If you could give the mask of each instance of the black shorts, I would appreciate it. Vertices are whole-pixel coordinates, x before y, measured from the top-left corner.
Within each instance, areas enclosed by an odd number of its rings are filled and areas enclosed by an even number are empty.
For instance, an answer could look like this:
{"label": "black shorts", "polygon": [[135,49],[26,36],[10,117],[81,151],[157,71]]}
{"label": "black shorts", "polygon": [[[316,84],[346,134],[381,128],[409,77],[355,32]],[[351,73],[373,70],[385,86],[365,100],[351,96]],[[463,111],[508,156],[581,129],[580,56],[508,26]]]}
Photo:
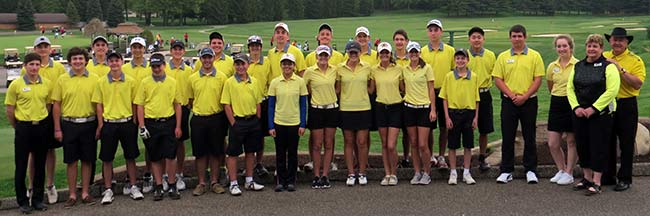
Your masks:
{"label": "black shorts", "polygon": [[164,119],[167,119],[163,121],[151,119],[145,119],[145,126],[149,132],[151,136],[150,138],[143,140],[146,149],[146,153],[150,161],[157,162],[163,159],[176,159],[177,141],[175,137],[175,130],[176,122],[175,115]]}
{"label": "black shorts", "polygon": [[401,128],[403,124],[402,122],[403,118],[403,106],[404,106],[402,102],[394,104],[387,105],[377,102],[375,106],[375,117],[376,123],[379,128],[393,127],[394,128]]}
{"label": "black shorts", "polygon": [[270,135],[268,131],[268,99],[266,99],[262,101],[261,106],[261,120],[260,118],[261,132],[262,136],[267,137],[265,136],[270,136]]}
{"label": "black shorts", "polygon": [[208,116],[203,116],[193,115],[193,116],[190,122],[191,126],[191,135],[192,153],[194,157],[215,156],[220,156],[224,155],[225,147],[225,139],[228,129],[228,122],[225,114],[222,112]]}
{"label": "black shorts", "polygon": [[321,109],[317,108],[309,107],[308,111],[307,126],[311,130],[327,128],[336,128],[339,124],[339,108],[325,109]]}
{"label": "black shorts", "polygon": [[241,118],[243,117],[235,117],[235,123],[230,127],[229,136],[229,144],[227,148],[226,154],[229,156],[240,156],[243,152],[248,153],[252,153],[257,152],[262,149],[263,142],[263,138],[261,134],[261,128],[259,120],[257,117]]}
{"label": "black shorts", "polygon": [[97,153],[97,142],[95,139],[95,134],[97,126],[97,122],[93,121],[85,123],[74,123],[63,120],[61,120],[61,127],[63,135],[62,143],[64,152],[64,163],[69,164],[80,160],[84,162],[89,162],[93,163],[96,161]]}
{"label": "black shorts", "polygon": [[105,122],[102,127],[100,136],[101,142],[100,154],[99,159],[105,162],[110,162],[114,160],[117,149],[118,143],[120,143],[126,160],[132,160],[137,158],[140,154],[137,141],[138,133],[138,127],[131,121],[123,123],[111,123]]}
{"label": "black shorts", "polygon": [[371,124],[369,130],[372,131],[377,131],[378,129],[378,127],[376,119],[376,103],[377,105],[376,98],[377,97],[376,93],[371,93],[373,94],[369,94],[369,98],[371,109]]}
{"label": "black shorts", "polygon": [[548,131],[563,132],[573,132],[573,127],[572,118],[573,112],[570,105],[567,97],[551,96],[548,120],[548,128],[547,126]]}
{"label": "black shorts", "polygon": [[188,140],[190,137],[189,121],[190,115],[190,109],[186,106],[181,106],[182,115],[181,120],[181,128],[182,134],[181,136],[178,140],[182,142]]}
{"label": "black shorts", "polygon": [[478,130],[480,134],[488,134],[494,132],[493,111],[492,101],[492,97],[489,91],[478,94],[480,97],[478,122],[477,121]]}
{"label": "black shorts", "polygon": [[46,131],[46,133],[44,133],[46,140],[49,149],[54,149],[62,147],[62,142],[57,141],[54,137],[54,126],[52,112],[49,112],[48,116],[42,121],[45,125]]}
{"label": "black shorts", "polygon": [[[436,113],[437,119],[442,119],[439,121],[435,120],[437,121],[432,122],[432,126],[431,127],[432,129],[436,129],[438,127],[442,129],[442,128],[446,128],[446,122],[444,121],[445,117],[443,99],[439,97],[440,89],[435,89],[436,99],[435,98],[436,109]],[[438,123],[436,128],[436,122]]]}
{"label": "black shorts", "polygon": [[370,110],[364,111],[339,111],[340,117],[340,128],[344,130],[369,130],[372,125],[372,115]]}
{"label": "black shorts", "polygon": [[470,149],[473,148],[474,137],[473,135],[472,122],[475,115],[476,110],[462,109],[449,109],[448,112],[454,126],[447,132],[449,133],[448,146],[449,149],[456,149],[460,148],[461,140],[462,136],[462,147]]}
{"label": "black shorts", "polygon": [[404,118],[404,122],[403,122],[406,127],[428,127],[434,129],[436,125],[434,120],[434,122],[429,121],[429,118],[430,108],[416,108],[406,107],[405,105],[403,114]]}

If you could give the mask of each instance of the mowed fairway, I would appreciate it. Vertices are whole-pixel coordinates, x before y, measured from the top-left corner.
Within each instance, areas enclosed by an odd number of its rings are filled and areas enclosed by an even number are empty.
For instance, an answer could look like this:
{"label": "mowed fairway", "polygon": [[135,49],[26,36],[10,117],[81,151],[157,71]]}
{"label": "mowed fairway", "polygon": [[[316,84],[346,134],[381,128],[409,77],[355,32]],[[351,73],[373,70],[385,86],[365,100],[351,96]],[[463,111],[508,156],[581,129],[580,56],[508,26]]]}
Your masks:
{"label": "mowed fairway", "polygon": [[[650,21],[650,16],[622,17],[596,17],[586,16],[566,17],[549,17],[447,18],[441,18],[446,31],[458,30],[465,31],[474,26],[479,26],[486,30],[486,47],[497,54],[509,47],[508,30],[513,24],[523,24],[528,30],[528,46],[541,52],[546,66],[557,57],[552,45],[553,34],[569,33],[576,39],[575,56],[580,59],[584,57],[584,41],[587,35],[593,33],[610,33],[613,27],[620,26],[630,29],[645,28]],[[291,39],[302,43],[307,39],[312,50],[316,47],[315,37],[319,25],[324,22],[329,23],[334,30],[334,44],[342,52],[346,42],[354,36],[354,30],[359,26],[369,27],[373,42],[377,37],[384,41],[392,42],[392,34],[396,29],[403,28],[408,32],[410,39],[424,44],[428,41],[425,30],[426,21],[439,17],[435,14],[425,13],[392,13],[369,17],[287,21],[290,28]],[[218,26],[158,27],[148,28],[155,34],[160,34],[166,41],[172,36],[180,40],[185,32],[189,33],[190,42],[197,44],[207,40],[208,34],[213,31],[218,31],[223,34],[227,43],[245,43],[247,37],[254,34],[262,36],[264,43],[264,49],[268,49],[275,22],[263,22],[246,24]],[[0,113],[0,156],[0,197],[14,196],[13,181],[14,170],[13,159],[13,131],[8,124],[4,115]],[[628,34],[636,36],[630,48],[644,59],[647,65],[650,60],[650,40],[646,40],[646,30],[629,30]],[[37,34],[32,35],[0,35],[0,49],[15,47],[22,51],[24,46],[31,46]],[[539,102],[538,121],[546,121],[549,102],[549,93],[544,80],[538,94]],[[53,44],[62,44],[65,51],[73,46],[87,46],[91,38],[81,37],[76,30],[75,35],[53,41]],[[500,139],[500,101],[497,89],[492,88],[496,133],[490,134],[490,141]],[[640,116],[650,116],[650,95],[647,84],[645,84],[638,99]],[[62,162],[62,149],[58,149],[56,184],[58,188],[66,188],[65,175],[65,166]],[[381,143],[377,132],[372,132],[371,152],[381,153]],[[468,48],[466,33],[457,33],[454,46]],[[339,131],[336,140],[336,151],[342,153],[343,139]],[[265,151],[274,152],[273,140],[267,137]],[[301,140],[300,151],[308,151],[306,135]],[[115,166],[124,165],[120,149],[115,162]],[[191,146],[187,142],[187,155],[191,155]],[[446,32],[444,42],[450,41]],[[0,98],[3,102],[5,94],[0,94]],[[399,150],[401,156],[401,145],[397,145]],[[4,113],[5,107],[0,110]]]}

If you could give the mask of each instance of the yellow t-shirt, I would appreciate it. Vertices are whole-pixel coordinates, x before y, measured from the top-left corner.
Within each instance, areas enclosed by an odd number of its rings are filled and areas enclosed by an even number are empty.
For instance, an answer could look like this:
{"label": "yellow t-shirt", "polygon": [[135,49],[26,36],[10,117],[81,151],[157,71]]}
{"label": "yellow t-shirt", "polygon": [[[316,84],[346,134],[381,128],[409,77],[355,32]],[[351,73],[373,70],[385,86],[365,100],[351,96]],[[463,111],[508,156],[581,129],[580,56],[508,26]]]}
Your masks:
{"label": "yellow t-shirt", "polygon": [[247,71],[249,76],[254,77],[256,80],[261,92],[263,96],[267,96],[268,86],[271,80],[272,80],[271,75],[271,65],[267,57],[260,57],[260,60],[256,62],[251,62]]}
{"label": "yellow t-shirt", "polygon": [[154,79],[153,75],[144,78],[138,87],[138,88],[134,102],[136,105],[140,105],[144,107],[144,112],[145,118],[165,118],[173,116],[175,113],[174,103],[178,103],[178,98],[180,97],[180,93],[177,89],[177,84],[175,79],[169,76],[165,75],[158,81]]}
{"label": "yellow t-shirt", "polygon": [[132,61],[129,63],[122,65],[122,71],[127,75],[135,79],[137,83],[138,83],[143,80],[143,79],[152,75],[152,71],[150,66],[146,60],[146,58],[142,64],[143,65],[136,65],[134,61]]}
{"label": "yellow t-shirt", "polygon": [[308,67],[303,76],[305,83],[309,88],[311,96],[311,101],[310,101],[312,105],[327,105],[332,104],[337,102],[337,97],[335,89],[335,85],[336,79],[337,74],[334,66],[328,64],[328,69],[324,72],[317,66]]}
{"label": "yellow t-shirt", "polygon": [[474,53],[472,49],[469,49],[469,61],[466,66],[474,73],[478,74],[479,82],[479,88],[490,88],[492,85],[492,76],[491,74],[493,70],[496,59],[494,52],[493,52],[488,49],[483,48],[480,52]]}
{"label": "yellow t-shirt", "polygon": [[62,117],[80,118],[94,116],[96,112],[96,107],[91,100],[97,84],[98,76],[86,70],[82,75],[77,76],[71,70],[69,73],[63,74],[58,78],[57,83],[54,87],[51,97],[52,101],[61,101],[61,111]]}
{"label": "yellow t-shirt", "polygon": [[[423,47],[421,53],[421,58],[428,64],[426,65],[431,65],[436,80],[442,81],[446,75],[449,71],[455,68],[454,56],[455,50],[454,48],[442,42],[435,46],[429,43],[426,47]],[[437,89],[441,88],[442,82],[434,82],[434,88]]]}
{"label": "yellow t-shirt", "polygon": [[[405,92],[404,101],[410,104],[417,105],[424,105],[431,104],[429,93],[428,83],[435,80],[433,70],[429,64],[427,64],[423,67],[417,66],[417,69],[412,69],[410,66],[406,68],[405,72],[403,74],[405,85]],[[444,76],[442,79],[444,80]]]}
{"label": "yellow t-shirt", "polygon": [[[637,55],[627,49],[625,52],[615,57],[611,51],[603,52],[603,56],[607,58],[611,58],[617,61],[621,67],[623,67],[629,73],[639,78],[643,82],[645,79],[646,74],[646,70],[645,65],[642,59]],[[640,89],[635,89],[625,82],[621,80],[620,89],[617,98],[628,98],[632,97],[639,96]]]}
{"label": "yellow t-shirt", "polygon": [[308,93],[304,80],[297,75],[293,74],[289,79],[285,79],[284,76],[277,77],[271,81],[268,94],[270,96],[276,96],[276,101],[274,123],[277,124],[287,126],[291,126],[300,124],[300,106],[299,102],[300,96],[308,95]]}
{"label": "yellow t-shirt", "polygon": [[540,54],[531,48],[526,47],[522,53],[514,53],[511,48],[500,53],[496,61],[492,74],[493,77],[503,79],[507,87],[515,94],[525,94],[532,84],[535,77],[541,77],[545,75],[543,62]]}
{"label": "yellow t-shirt", "polygon": [[458,75],[455,71],[448,72],[442,85],[439,95],[439,97],[447,101],[448,105],[448,109],[465,109],[476,110],[476,103],[480,101],[479,90],[479,82],[480,78],[479,75],[470,70],[468,70],[467,74],[463,76]]}
{"label": "yellow t-shirt", "polygon": [[[332,49],[332,54],[327,62],[331,65],[337,65],[341,63],[345,60],[344,56],[340,52],[333,50]],[[308,68],[317,64],[317,59],[316,52],[314,51],[310,53],[305,57],[306,65]]]}
{"label": "yellow t-shirt", "polygon": [[249,80],[240,80],[239,76],[235,74],[227,80],[224,86],[221,99],[221,103],[231,105],[233,112],[234,116],[241,117],[256,115],[257,111],[257,104],[262,103],[262,95],[259,88],[257,84],[257,80],[253,77],[249,76]]}
{"label": "yellow t-shirt", "polygon": [[223,111],[223,105],[220,103],[224,84],[228,78],[223,73],[219,73],[213,68],[212,72],[206,74],[201,69],[198,73],[194,73],[189,77],[190,89],[190,93],[189,98],[194,98],[192,112],[199,115],[212,115]]}
{"label": "yellow t-shirt", "polygon": [[[65,67],[60,62],[56,62],[52,59],[50,58],[48,62],[48,64],[42,64],[40,69],[39,70],[39,75],[42,77],[46,78],[50,81],[51,85],[57,82],[59,76],[62,74],[66,73]],[[23,76],[26,72],[25,68],[23,66],[20,71],[20,75]]]}
{"label": "yellow t-shirt", "polygon": [[268,60],[271,65],[271,80],[279,76],[281,76],[282,72],[280,61],[283,54],[288,53],[292,54],[296,60],[295,67],[297,72],[305,70],[307,68],[306,64],[305,59],[301,51],[297,47],[289,45],[291,44],[287,42],[282,50],[277,49],[277,47],[269,49],[267,56]]}
{"label": "yellow t-shirt", "polygon": [[[224,73],[227,77],[231,77],[234,73],[234,62],[232,57],[224,54],[222,53],[221,57],[215,59],[213,63],[214,67],[216,68],[218,72]],[[200,68],[201,70],[202,64],[200,60],[195,63],[195,64],[193,71],[198,72]]]}
{"label": "yellow t-shirt", "polygon": [[171,60],[166,64],[165,74],[175,79],[177,83],[177,90],[180,91],[180,97],[178,98],[180,105],[184,106],[189,103],[190,91],[191,86],[190,85],[189,77],[193,74],[191,66],[186,65],[184,62],[179,65],[175,65]]}
{"label": "yellow t-shirt", "polygon": [[133,100],[136,94],[137,86],[135,79],[123,73],[119,80],[114,80],[109,73],[105,76],[98,78],[98,81],[92,97],[92,103],[103,104],[103,118],[109,120],[121,119],[131,117],[133,117]]}
{"label": "yellow t-shirt", "polygon": [[48,115],[47,105],[50,101],[50,94],[52,90],[51,82],[46,78],[39,76],[37,83],[31,83],[25,75],[11,83],[6,93],[5,101],[5,105],[10,105],[15,106],[14,115],[17,120],[22,121],[39,121],[45,119]]}
{"label": "yellow t-shirt", "polygon": [[337,74],[336,80],[340,82],[341,93],[340,94],[340,111],[366,111],[371,109],[368,91],[368,81],[370,80],[371,72],[371,68],[369,64],[363,61],[362,61],[355,67],[354,71],[349,67],[347,66],[346,62],[341,63],[335,70]]}
{"label": "yellow t-shirt", "polygon": [[[360,54],[359,59],[360,57],[360,60],[368,64],[369,65],[375,65],[379,63],[378,55],[377,51],[371,49],[367,49],[369,50],[365,53]],[[347,54],[347,52],[344,57],[344,60],[340,63],[346,63],[349,58]]]}
{"label": "yellow t-shirt", "polygon": [[547,81],[551,81],[553,83],[551,93],[554,96],[558,96],[562,97],[567,96],[567,88],[566,88],[569,75],[574,69],[575,64],[579,61],[573,56],[568,63],[564,68],[560,65],[559,59],[550,63],[547,68],[546,73],[546,77]]}
{"label": "yellow t-shirt", "polygon": [[400,94],[399,84],[403,79],[404,67],[395,64],[391,64],[386,68],[381,67],[379,63],[372,67],[372,72],[371,79],[373,79],[375,83],[376,91],[377,95],[376,102],[384,104],[392,104],[401,103],[403,100]]}
{"label": "yellow t-shirt", "polygon": [[98,76],[98,77],[106,75],[110,71],[110,67],[108,65],[108,59],[107,59],[103,62],[98,62],[94,56],[87,64],[86,66],[86,70]]}

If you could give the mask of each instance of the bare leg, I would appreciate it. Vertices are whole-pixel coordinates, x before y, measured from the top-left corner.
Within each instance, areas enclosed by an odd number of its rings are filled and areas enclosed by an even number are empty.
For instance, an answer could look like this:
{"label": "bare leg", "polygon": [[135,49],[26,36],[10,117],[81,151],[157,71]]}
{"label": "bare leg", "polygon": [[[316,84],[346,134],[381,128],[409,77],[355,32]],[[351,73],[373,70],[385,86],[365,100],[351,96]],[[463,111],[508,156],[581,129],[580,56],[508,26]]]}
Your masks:
{"label": "bare leg", "polygon": [[465,148],[464,151],[464,164],[463,164],[465,169],[470,169],[471,165],[471,161],[472,157],[471,148]]}
{"label": "bare leg", "polygon": [[323,171],[323,176],[328,176],[330,169],[330,165],[333,160],[334,152],[334,142],[335,138],[336,128],[326,128],[325,131],[325,138],[324,136],[325,143],[324,147],[325,151],[324,150]]}
{"label": "bare leg", "polygon": [[380,135],[382,147],[382,159],[385,173],[385,177],[386,176],[390,175],[390,171],[391,163],[389,160],[389,153],[387,144],[388,142],[388,128],[386,127],[379,127],[378,130]]}
{"label": "bare leg", "polygon": [[415,173],[420,173],[423,167],[420,156],[420,151],[419,146],[417,141],[418,133],[417,127],[409,127],[407,128],[409,141],[411,148],[411,156],[413,160],[413,167],[415,171]]}
{"label": "bare leg", "polygon": [[356,137],[357,141],[356,142],[358,146],[360,155],[358,155],[359,165],[359,173],[366,174],[366,169],[368,165],[369,144],[367,139],[369,135],[368,136],[369,132],[368,130],[358,130],[356,133]]}
{"label": "bare leg", "polygon": [[[310,155],[313,162],[314,168],[313,173],[315,177],[319,177],[320,176],[321,164],[321,151],[323,143],[323,137],[324,129],[314,129],[316,130],[311,130],[310,137],[310,145],[309,143],[310,151]],[[322,163],[323,167],[328,166],[330,165],[328,164],[323,164]]]}
{"label": "bare leg", "polygon": [[577,163],[578,158],[577,153],[575,136],[574,133],[567,133],[567,139],[566,137],[567,145],[567,161],[566,165],[565,172],[571,175],[573,175],[573,171]]}
{"label": "bare leg", "polygon": [[166,167],[166,172],[168,176],[168,182],[171,184],[175,184],[176,182],[176,176],[175,176],[177,169],[177,160],[175,159],[165,159]]}
{"label": "bare leg", "polygon": [[355,174],[354,165],[354,156],[353,154],[356,148],[354,142],[356,142],[356,140],[355,131],[351,130],[343,130],[344,136],[344,153],[349,176],[350,175],[354,175]]}
{"label": "bare leg", "polygon": [[184,141],[178,142],[177,148],[176,163],[177,161],[176,168],[177,169],[176,174],[182,174],[184,170],[185,154],[186,154],[185,149],[185,142]]}
{"label": "bare leg", "polygon": [[[227,164],[228,172],[229,179],[232,181],[237,179],[237,158],[239,157],[233,156],[228,156],[226,160]],[[246,174],[248,175],[248,171]],[[213,181],[214,183],[214,180]]]}
{"label": "bare leg", "polygon": [[423,162],[422,161],[422,166],[424,166],[424,173],[429,174],[431,173],[431,167],[428,162],[427,159],[431,157],[431,152],[430,152],[427,144],[428,144],[430,128],[426,127],[417,127],[418,133],[417,140],[418,138],[418,146],[420,151],[420,155]]}
{"label": "bare leg", "polygon": [[399,132],[400,128],[395,128],[391,127],[389,128],[388,129],[387,143],[388,155],[389,167],[390,171],[389,174],[392,175],[396,175],[396,171],[398,160],[398,156],[396,148],[396,145]]}
{"label": "bare leg", "polygon": [[[210,156],[209,159],[211,179],[211,183],[215,183],[218,182],[219,178],[219,168],[222,163],[220,162],[224,161],[225,163],[225,155],[221,155],[223,156],[216,156],[218,157]],[[235,177],[234,179],[230,179],[230,181],[235,180],[237,179]],[[235,172],[237,172],[236,168],[234,171]],[[224,163],[223,163],[224,165],[226,164]]]}
{"label": "bare leg", "polygon": [[78,162],[76,160],[75,162],[67,164],[67,167],[66,172],[68,185],[69,191],[69,198],[72,199],[77,199],[76,181],[77,177],[77,172],[78,165],[77,167]]}
{"label": "bare leg", "polygon": [[558,170],[563,171],[561,170],[565,170],[566,163],[564,155],[564,152],[561,147],[561,138],[562,134],[558,132],[550,131],[548,133],[548,142],[549,150],[556,166]]}
{"label": "bare leg", "polygon": [[108,172],[113,169],[112,162],[112,161],[108,162],[103,162],[102,167],[102,173],[104,180],[104,184],[107,189],[112,187],[112,172]]}
{"label": "bare leg", "polygon": [[[83,162],[83,160],[81,164],[82,188],[82,198],[89,196],[89,189],[91,178],[93,174],[92,172],[91,174],[92,166],[91,162]],[[110,176],[113,173],[109,173]]]}
{"label": "bare leg", "polygon": [[208,156],[205,156],[201,157],[197,157],[195,160],[196,171],[197,173],[199,184],[201,184],[206,185],[205,178],[206,180],[206,175],[205,177],[206,172]]}
{"label": "bare leg", "polygon": [[245,153],[245,166],[246,173],[244,174],[248,177],[253,177],[253,172],[255,164],[256,156],[255,158],[255,153]]}
{"label": "bare leg", "polygon": [[49,149],[47,153],[46,165],[47,185],[48,187],[54,185],[55,168],[56,162],[56,156],[55,149]]}
{"label": "bare leg", "polygon": [[136,163],[135,160],[127,160],[126,163],[127,167],[127,171],[130,184],[131,185],[136,185],[137,181],[136,175],[137,171]]}

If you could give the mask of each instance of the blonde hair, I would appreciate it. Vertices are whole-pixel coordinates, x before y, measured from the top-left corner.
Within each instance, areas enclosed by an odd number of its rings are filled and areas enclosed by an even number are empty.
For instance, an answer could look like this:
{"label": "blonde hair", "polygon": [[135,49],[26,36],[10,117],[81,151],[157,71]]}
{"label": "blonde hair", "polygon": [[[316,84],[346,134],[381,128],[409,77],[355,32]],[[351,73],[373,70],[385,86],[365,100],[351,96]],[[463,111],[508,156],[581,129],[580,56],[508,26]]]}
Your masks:
{"label": "blonde hair", "polygon": [[598,34],[590,34],[587,38],[585,44],[592,43],[596,43],[600,45],[600,47],[603,47],[604,43],[604,37],[602,35]]}
{"label": "blonde hair", "polygon": [[570,35],[566,34],[560,34],[555,37],[553,42],[554,46],[557,46],[557,41],[560,39],[565,39],[567,42],[572,51],[573,51],[574,47],[574,41],[572,37]]}

